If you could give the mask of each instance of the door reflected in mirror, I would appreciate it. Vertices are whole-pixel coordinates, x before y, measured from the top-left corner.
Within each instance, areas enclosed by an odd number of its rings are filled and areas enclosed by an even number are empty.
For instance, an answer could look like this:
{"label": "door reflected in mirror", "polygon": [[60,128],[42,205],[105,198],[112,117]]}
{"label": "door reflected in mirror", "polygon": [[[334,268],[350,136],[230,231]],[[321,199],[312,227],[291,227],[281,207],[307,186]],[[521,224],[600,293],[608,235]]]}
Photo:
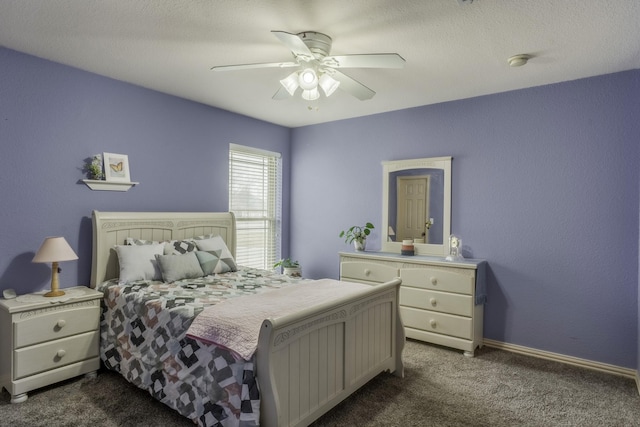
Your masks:
{"label": "door reflected in mirror", "polygon": [[440,157],[383,162],[383,225],[383,241],[381,246],[383,251],[401,253],[402,240],[412,240],[417,254],[446,256],[449,250],[448,239],[450,232],[451,177],[451,157]]}
{"label": "door reflected in mirror", "polygon": [[443,237],[442,233],[443,223],[444,182],[444,169],[424,169],[413,169],[398,171],[389,174],[389,219],[388,223],[391,240],[399,242],[406,239],[418,240],[418,243],[443,244]]}

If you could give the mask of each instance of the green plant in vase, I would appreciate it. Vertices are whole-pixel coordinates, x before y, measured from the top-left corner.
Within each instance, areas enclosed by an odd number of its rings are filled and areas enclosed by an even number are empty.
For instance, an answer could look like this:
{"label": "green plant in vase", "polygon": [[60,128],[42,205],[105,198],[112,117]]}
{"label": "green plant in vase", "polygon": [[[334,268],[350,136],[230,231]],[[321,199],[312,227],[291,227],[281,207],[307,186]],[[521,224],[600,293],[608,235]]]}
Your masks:
{"label": "green plant in vase", "polygon": [[282,267],[283,274],[293,277],[301,277],[301,270],[300,265],[298,261],[293,261],[289,258],[285,258],[287,259],[282,259],[277,262],[272,266],[275,268]]}
{"label": "green plant in vase", "polygon": [[364,226],[359,226],[355,225],[346,230],[340,231],[339,237],[345,238],[345,243],[353,243],[356,251],[364,251],[366,246],[366,239],[370,234],[372,229],[374,229],[374,225],[370,222],[367,222]]}

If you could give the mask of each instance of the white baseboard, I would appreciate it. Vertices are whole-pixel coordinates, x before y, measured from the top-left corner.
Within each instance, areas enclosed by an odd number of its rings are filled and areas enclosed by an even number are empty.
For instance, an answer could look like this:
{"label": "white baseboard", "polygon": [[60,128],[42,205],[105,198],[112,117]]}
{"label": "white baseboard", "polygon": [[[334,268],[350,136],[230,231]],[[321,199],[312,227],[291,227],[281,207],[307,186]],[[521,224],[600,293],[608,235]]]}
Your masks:
{"label": "white baseboard", "polygon": [[529,356],[545,359],[568,364],[615,375],[635,379],[638,390],[640,394],[640,378],[637,370],[589,360],[536,349],[492,340],[485,338],[483,341],[486,346],[500,349]]}

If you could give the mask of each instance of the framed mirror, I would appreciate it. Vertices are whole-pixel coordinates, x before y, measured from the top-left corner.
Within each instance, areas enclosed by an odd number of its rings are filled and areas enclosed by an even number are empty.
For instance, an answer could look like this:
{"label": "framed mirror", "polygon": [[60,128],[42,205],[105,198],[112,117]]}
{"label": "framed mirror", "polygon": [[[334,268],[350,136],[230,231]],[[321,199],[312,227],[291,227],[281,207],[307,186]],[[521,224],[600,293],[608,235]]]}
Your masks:
{"label": "framed mirror", "polygon": [[390,161],[383,162],[383,192],[382,241],[381,248],[383,252],[401,253],[402,240],[413,240],[415,255],[447,256],[449,252],[449,237],[451,233],[451,157],[428,158]]}

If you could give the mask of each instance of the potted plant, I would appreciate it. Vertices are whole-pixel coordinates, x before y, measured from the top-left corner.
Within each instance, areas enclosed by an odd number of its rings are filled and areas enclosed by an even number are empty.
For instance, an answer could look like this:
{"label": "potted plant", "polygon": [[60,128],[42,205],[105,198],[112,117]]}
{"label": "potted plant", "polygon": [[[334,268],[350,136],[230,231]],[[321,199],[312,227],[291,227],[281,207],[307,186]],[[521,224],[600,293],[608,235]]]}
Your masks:
{"label": "potted plant", "polygon": [[301,268],[298,261],[293,261],[289,258],[285,258],[287,259],[282,259],[277,262],[272,266],[275,268],[282,267],[283,274],[293,277],[301,277]]}
{"label": "potted plant", "polygon": [[85,160],[84,172],[86,173],[89,179],[94,180],[104,180],[102,156],[101,154],[97,154]]}
{"label": "potted plant", "polygon": [[344,237],[347,244],[353,242],[356,251],[364,251],[366,246],[366,238],[370,235],[371,231],[374,227],[372,223],[368,222],[363,226],[353,226],[346,230],[342,231],[339,235],[340,238]]}

